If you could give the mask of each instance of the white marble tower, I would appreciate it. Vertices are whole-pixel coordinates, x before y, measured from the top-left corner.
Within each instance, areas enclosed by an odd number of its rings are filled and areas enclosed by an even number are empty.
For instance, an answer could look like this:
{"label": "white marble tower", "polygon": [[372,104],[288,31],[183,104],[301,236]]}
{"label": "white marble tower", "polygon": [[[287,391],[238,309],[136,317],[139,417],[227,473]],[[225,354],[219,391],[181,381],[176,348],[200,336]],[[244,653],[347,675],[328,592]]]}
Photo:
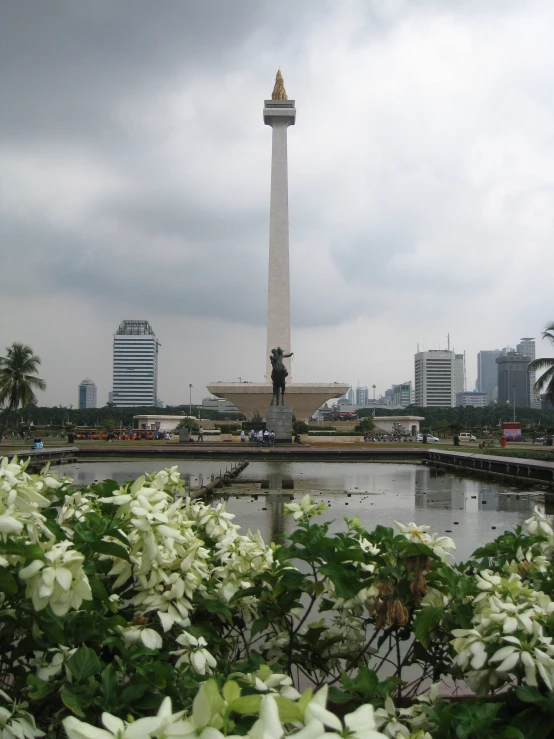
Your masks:
{"label": "white marble tower", "polygon": [[[276,80],[271,100],[266,100],[263,113],[265,124],[272,127],[272,151],[271,174],[269,249],[267,340],[266,363],[266,379],[270,383],[271,373],[271,365],[269,358],[271,350],[279,346],[287,353],[291,352],[290,335],[290,299],[288,187],[287,140],[287,128],[295,123],[296,112],[294,99],[288,101],[280,69],[276,76]],[[291,377],[290,359],[285,359],[284,362]]]}

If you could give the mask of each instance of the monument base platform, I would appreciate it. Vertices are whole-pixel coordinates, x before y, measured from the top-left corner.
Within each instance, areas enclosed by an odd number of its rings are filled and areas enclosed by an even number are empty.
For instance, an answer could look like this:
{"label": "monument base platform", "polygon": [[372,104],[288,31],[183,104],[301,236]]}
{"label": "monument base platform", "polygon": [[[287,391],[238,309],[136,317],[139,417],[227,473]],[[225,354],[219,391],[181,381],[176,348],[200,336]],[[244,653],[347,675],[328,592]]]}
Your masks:
{"label": "monument base platform", "polygon": [[[343,396],[349,390],[349,385],[344,383],[292,383],[286,385],[285,400],[286,406],[292,407],[292,412],[297,420],[307,420],[327,401]],[[252,419],[256,414],[265,419],[266,410],[270,405],[272,397],[272,385],[268,383],[233,383],[217,382],[207,386],[208,391],[217,397],[227,399],[237,406],[247,419]]]}
{"label": "monument base platform", "polygon": [[266,430],[275,432],[275,441],[281,443],[292,443],[292,418],[293,414],[291,406],[269,406],[266,410]]}

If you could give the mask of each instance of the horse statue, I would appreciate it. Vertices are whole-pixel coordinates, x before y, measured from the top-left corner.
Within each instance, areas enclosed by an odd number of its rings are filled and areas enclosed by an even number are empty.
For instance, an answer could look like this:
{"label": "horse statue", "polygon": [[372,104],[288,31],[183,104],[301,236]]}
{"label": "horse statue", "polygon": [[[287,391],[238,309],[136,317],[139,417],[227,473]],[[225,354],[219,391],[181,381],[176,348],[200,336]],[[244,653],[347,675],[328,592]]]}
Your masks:
{"label": "horse statue", "polygon": [[275,349],[271,349],[270,359],[272,366],[271,378],[273,386],[273,394],[270,406],[274,405],[279,406],[279,399],[281,396],[281,405],[284,406],[284,396],[286,384],[285,380],[288,375],[288,372],[283,362],[284,358],[292,357],[294,353],[285,354],[280,346]]}

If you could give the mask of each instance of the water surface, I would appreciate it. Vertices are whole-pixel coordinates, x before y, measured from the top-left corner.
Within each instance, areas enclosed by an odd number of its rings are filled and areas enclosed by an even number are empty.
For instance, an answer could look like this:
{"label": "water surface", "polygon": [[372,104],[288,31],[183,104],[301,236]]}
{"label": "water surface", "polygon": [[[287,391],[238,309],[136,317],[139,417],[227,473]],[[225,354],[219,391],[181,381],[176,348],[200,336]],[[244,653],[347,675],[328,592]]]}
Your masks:
{"label": "water surface", "polygon": [[[266,541],[293,528],[293,519],[283,513],[283,504],[309,493],[329,506],[319,520],[333,521],[331,531],[344,529],[344,516],[358,516],[362,524],[370,530],[377,524],[392,526],[394,520],[432,526],[430,530],[453,537],[457,545],[457,559],[467,559],[473,550],[529,517],[539,492],[530,489],[523,492],[506,484],[439,473],[426,466],[413,464],[362,462],[285,462],[267,460],[250,463],[241,476],[245,481],[224,490],[221,497],[226,498],[228,510],[236,514],[236,522],[244,529],[259,530]],[[173,465],[175,461],[151,460],[111,461],[60,466],[60,474],[68,474],[80,486],[108,478],[121,482],[136,478],[145,472]],[[205,460],[177,461],[178,468],[189,486],[194,488],[232,467],[229,461]],[[269,479],[270,489],[264,492],[254,480]],[[294,480],[294,490],[282,490],[282,480]]]}

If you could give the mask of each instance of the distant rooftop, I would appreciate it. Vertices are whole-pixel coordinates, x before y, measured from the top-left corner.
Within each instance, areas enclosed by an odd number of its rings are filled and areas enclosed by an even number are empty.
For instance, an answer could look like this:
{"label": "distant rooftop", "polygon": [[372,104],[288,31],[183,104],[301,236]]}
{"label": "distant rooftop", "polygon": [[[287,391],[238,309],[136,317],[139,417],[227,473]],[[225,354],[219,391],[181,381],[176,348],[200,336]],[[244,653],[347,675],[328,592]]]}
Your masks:
{"label": "distant rooftop", "polygon": [[95,384],[93,380],[91,378],[87,377],[87,378],[83,380],[80,384],[81,385],[90,385],[94,386]]}
{"label": "distant rooftop", "polygon": [[117,335],[145,335],[156,336],[148,321],[140,320],[123,320],[115,334]]}

